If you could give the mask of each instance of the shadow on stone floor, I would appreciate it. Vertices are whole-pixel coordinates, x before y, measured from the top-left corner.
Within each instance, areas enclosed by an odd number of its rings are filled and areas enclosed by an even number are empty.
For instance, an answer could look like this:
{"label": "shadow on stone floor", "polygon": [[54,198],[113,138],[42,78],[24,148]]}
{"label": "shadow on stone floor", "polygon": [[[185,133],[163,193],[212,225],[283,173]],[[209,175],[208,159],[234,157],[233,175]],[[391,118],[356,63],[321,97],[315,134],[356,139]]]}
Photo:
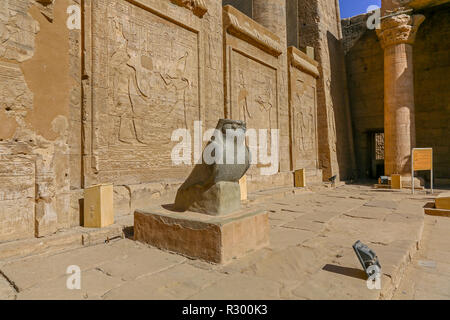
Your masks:
{"label": "shadow on stone floor", "polygon": [[328,264],[324,266],[322,270],[351,277],[358,279],[365,280],[367,280],[367,276],[365,272],[359,269],[352,268],[339,266],[335,265]]}
{"label": "shadow on stone floor", "polygon": [[124,235],[126,239],[133,240],[134,240],[134,226],[128,226],[130,227],[125,227],[123,230]]}

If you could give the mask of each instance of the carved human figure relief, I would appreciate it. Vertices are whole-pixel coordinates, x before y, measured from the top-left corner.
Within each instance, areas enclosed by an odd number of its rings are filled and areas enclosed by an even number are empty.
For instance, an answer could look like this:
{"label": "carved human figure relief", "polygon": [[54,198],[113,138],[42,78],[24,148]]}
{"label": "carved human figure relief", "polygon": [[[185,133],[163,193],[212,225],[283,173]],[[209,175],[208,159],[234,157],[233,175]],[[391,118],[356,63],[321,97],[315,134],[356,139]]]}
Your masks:
{"label": "carved human figure relief", "polygon": [[328,115],[330,132],[330,141],[331,147],[333,152],[336,152],[337,148],[337,136],[335,118],[335,114],[333,106],[330,106],[328,111]]}
{"label": "carved human figure relief", "polygon": [[247,120],[253,117],[252,116],[249,111],[248,99],[249,93],[247,89],[247,86],[243,71],[239,69],[239,91],[238,100],[239,114],[239,118],[245,122],[249,121]]}
{"label": "carved human figure relief", "polygon": [[[177,127],[188,128],[186,93],[192,84],[186,75],[189,52],[185,51],[181,57],[169,63],[165,63],[154,60],[150,53],[142,52],[142,50],[130,49],[129,40],[123,29],[123,23],[114,20],[113,24],[119,45],[111,57],[111,63],[113,71],[114,113],[119,118],[115,135],[120,143],[144,145],[148,144],[144,135],[144,130],[148,131],[148,108],[166,104],[166,109],[163,114],[165,119],[174,115],[174,110],[181,108],[184,114],[183,120],[177,123]],[[166,101],[161,101],[161,98],[157,99],[151,93],[156,91],[167,91],[166,98],[174,103],[167,105]]]}
{"label": "carved human figure relief", "polygon": [[112,55],[110,61],[112,67],[113,77],[113,95],[114,113],[119,118],[115,135],[119,142],[128,144],[143,143],[142,141],[139,141],[134,111],[133,100],[131,93],[133,90],[133,86],[136,78],[135,69],[129,67],[131,56],[128,49],[128,41],[124,35],[123,24],[116,21],[111,22],[115,30],[116,38],[119,44],[119,46]]}
{"label": "carved human figure relief", "polygon": [[162,78],[167,89],[173,89],[176,94],[176,102],[172,109],[176,107],[180,103],[182,107],[184,112],[184,120],[183,127],[188,128],[187,112],[186,97],[186,92],[189,88],[191,84],[189,79],[186,76],[186,70],[187,62],[189,57],[189,53],[185,51],[185,54],[177,60],[171,63],[168,68],[164,71],[159,73]]}

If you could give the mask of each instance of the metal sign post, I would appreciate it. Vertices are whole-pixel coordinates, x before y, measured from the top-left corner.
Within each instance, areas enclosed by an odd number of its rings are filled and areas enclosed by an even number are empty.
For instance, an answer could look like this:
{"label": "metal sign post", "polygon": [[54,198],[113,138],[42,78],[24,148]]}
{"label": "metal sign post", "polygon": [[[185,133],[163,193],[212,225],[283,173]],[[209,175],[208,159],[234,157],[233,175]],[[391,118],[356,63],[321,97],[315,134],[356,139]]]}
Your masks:
{"label": "metal sign post", "polygon": [[433,152],[433,148],[413,148],[412,151],[412,161],[411,166],[412,172],[411,176],[412,194],[416,193],[415,192],[414,179],[414,175],[415,171],[431,171],[431,189],[432,195],[434,192],[434,179]]}

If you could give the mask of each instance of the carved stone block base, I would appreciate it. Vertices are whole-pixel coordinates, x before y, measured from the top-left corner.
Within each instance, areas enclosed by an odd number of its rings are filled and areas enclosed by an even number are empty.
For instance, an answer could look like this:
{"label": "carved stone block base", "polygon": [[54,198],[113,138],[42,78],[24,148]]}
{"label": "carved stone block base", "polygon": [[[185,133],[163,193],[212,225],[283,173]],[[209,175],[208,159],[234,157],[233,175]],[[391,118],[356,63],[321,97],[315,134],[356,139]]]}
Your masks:
{"label": "carved stone block base", "polygon": [[213,216],[226,215],[240,210],[241,206],[241,194],[239,182],[219,182],[207,188],[200,185],[195,185],[183,190],[179,189],[176,199],[177,209],[183,211],[188,210]]}
{"label": "carved stone block base", "polygon": [[183,255],[192,258],[220,264],[224,264],[236,258],[240,258],[252,251],[263,248],[269,245],[269,237],[270,229],[268,213],[258,209],[244,209],[232,215],[217,217],[213,217],[193,212],[174,212],[162,207],[156,207],[153,209],[136,211],[134,217],[134,237],[136,241],[142,242],[158,248]]}

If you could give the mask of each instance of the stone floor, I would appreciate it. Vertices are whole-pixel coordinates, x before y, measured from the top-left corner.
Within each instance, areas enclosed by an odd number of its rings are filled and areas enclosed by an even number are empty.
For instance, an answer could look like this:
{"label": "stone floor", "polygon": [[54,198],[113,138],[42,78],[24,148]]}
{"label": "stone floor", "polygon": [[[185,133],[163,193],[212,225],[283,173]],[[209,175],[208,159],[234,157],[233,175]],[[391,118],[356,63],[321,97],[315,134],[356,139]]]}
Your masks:
{"label": "stone floor", "polygon": [[[0,299],[392,299],[450,298],[450,251],[448,245],[450,238],[450,218],[424,217],[423,206],[430,201],[430,196],[423,193],[413,196],[407,192],[393,192],[372,189],[368,186],[348,185],[334,189],[318,189],[313,192],[301,192],[270,200],[262,205],[270,211],[271,231],[271,246],[224,266],[213,265],[158,250],[128,239],[121,239],[104,244],[56,253],[36,256],[0,263]],[[366,277],[352,249],[352,244],[358,240],[364,242],[378,254],[383,269],[382,290],[369,290],[366,283]],[[65,271],[73,264],[81,268],[81,290],[68,290],[66,284],[68,276]],[[423,242],[417,252],[424,231]]]}
{"label": "stone floor", "polygon": [[438,299],[439,300],[450,300],[450,237],[449,233],[450,229],[450,218],[436,217],[426,216],[424,233],[419,252],[413,259],[407,270],[399,288],[394,295],[394,299],[399,300],[411,299],[420,300]]}

